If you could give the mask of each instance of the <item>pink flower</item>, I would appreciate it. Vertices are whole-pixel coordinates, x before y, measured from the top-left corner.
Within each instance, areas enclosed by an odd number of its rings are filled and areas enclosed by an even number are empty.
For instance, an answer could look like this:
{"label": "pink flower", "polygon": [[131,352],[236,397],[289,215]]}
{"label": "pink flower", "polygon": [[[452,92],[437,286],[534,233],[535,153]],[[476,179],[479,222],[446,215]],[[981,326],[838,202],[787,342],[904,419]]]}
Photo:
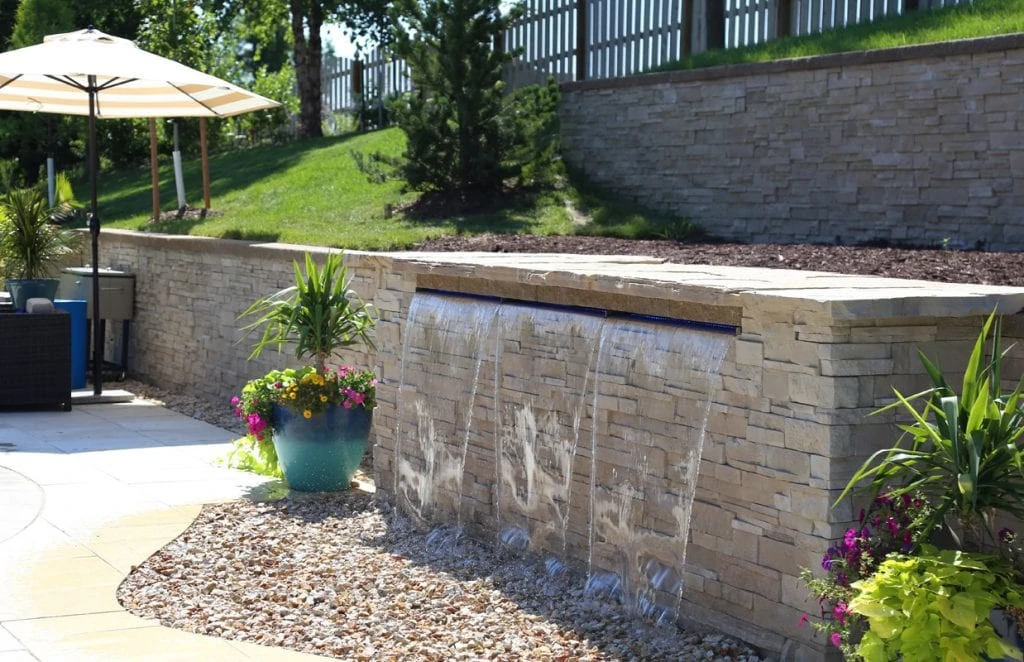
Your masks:
{"label": "pink flower", "polygon": [[338,369],[338,376],[343,377],[354,369],[350,366],[340,366]]}
{"label": "pink flower", "polygon": [[351,409],[353,405],[352,400],[348,399],[346,399],[343,404],[343,407],[347,409]]}
{"label": "pink flower", "polygon": [[833,632],[830,637],[830,640],[833,646],[840,648],[842,644],[842,638],[841,634],[837,632]]}
{"label": "pink flower", "polygon": [[365,398],[364,394],[360,393],[355,393],[351,398],[355,405],[360,405],[364,403]]}
{"label": "pink flower", "polygon": [[846,603],[841,601],[837,602],[833,610],[833,614],[836,619],[840,625],[845,625],[846,616],[849,612]]}
{"label": "pink flower", "polygon": [[809,621],[809,615],[805,613],[804,613],[800,619],[799,622],[798,626],[803,627],[807,625]]}
{"label": "pink flower", "polygon": [[231,398],[231,405],[236,407],[238,406],[240,402],[240,398],[237,396],[235,396]]}
{"label": "pink flower", "polygon": [[251,434],[256,435],[258,439],[261,433],[266,427],[266,422],[260,417],[258,413],[253,413],[248,415],[247,420],[249,430]]}

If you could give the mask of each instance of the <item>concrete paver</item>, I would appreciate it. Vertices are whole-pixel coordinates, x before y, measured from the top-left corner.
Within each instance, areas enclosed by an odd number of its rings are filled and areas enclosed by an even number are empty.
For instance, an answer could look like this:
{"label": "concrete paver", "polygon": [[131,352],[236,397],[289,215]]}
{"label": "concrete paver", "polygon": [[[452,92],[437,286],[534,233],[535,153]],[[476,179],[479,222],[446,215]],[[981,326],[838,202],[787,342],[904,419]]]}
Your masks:
{"label": "concrete paver", "polygon": [[268,483],[265,478],[217,466],[229,450],[232,433],[151,404],[133,402],[74,406],[73,411],[0,412],[0,662],[199,660],[263,660],[267,662],[325,659],[320,657],[177,631],[127,613],[116,600],[116,589],[132,568],[186,529],[199,513],[201,504],[240,498]]}

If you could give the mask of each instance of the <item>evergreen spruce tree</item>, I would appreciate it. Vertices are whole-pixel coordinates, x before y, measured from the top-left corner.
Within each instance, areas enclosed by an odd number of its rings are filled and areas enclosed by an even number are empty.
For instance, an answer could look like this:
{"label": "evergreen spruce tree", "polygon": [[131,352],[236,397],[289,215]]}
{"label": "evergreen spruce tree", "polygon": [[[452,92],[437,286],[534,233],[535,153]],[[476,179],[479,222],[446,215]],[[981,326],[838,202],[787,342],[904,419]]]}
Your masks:
{"label": "evergreen spruce tree", "polygon": [[406,159],[399,170],[411,190],[455,194],[464,199],[476,193],[500,190],[505,179],[514,174],[505,161],[511,145],[502,120],[502,68],[514,56],[495,47],[514,15],[501,13],[498,0],[397,0],[392,9],[395,54],[408,64],[416,91],[395,108],[397,122],[407,137]]}

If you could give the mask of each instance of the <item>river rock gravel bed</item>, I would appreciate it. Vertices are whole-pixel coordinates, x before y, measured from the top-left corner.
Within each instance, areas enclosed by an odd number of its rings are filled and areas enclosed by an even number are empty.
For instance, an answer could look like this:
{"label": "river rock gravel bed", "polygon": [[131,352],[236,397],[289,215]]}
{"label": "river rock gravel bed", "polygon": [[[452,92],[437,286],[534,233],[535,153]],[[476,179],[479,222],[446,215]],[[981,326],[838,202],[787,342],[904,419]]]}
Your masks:
{"label": "river rock gravel bed", "polygon": [[585,595],[582,574],[571,572],[548,576],[543,559],[463,538],[453,544],[432,545],[408,520],[363,491],[351,490],[343,493],[294,496],[267,503],[244,501],[206,506],[195,523],[180,537],[146,560],[122,585],[117,596],[130,612],[183,630],[350,660],[759,660],[754,651],[719,634],[687,632],[672,626],[658,626],[626,616],[619,605]]}
{"label": "river rock gravel bed", "polygon": [[[182,630],[349,660],[509,660],[758,661],[758,652],[719,633],[688,631],[669,625],[656,625],[627,616],[619,604],[585,595],[583,573],[568,571],[550,577],[543,559],[462,537],[453,545],[451,535],[425,536],[411,521],[365,491],[351,490],[343,493],[310,495],[293,493],[285,499],[265,502],[241,501],[205,506],[194,524],[181,536],[151,556],[127,577],[117,592],[121,604],[132,613]],[[227,407],[168,391],[142,381],[128,380],[117,385],[142,399],[241,434],[242,429]]]}

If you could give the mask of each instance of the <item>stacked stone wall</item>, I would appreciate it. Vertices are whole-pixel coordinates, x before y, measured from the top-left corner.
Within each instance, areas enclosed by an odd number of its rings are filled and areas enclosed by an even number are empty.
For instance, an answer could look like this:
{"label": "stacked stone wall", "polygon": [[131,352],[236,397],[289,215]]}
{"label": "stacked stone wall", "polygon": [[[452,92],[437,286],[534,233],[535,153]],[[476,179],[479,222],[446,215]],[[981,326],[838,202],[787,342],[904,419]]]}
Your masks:
{"label": "stacked stone wall", "polygon": [[562,148],[567,163],[601,186],[654,210],[684,216],[716,236],[755,242],[851,244],[870,241],[997,250],[1024,250],[1024,86],[1024,34],[1001,37],[605,80],[562,84]]}
{"label": "stacked stone wall", "polygon": [[[282,355],[270,348],[259,358],[248,360],[256,335],[247,339],[240,329],[246,323],[237,317],[258,298],[294,284],[292,261],[302,263],[307,249],[320,259],[329,252],[325,248],[259,244],[237,241],[110,231],[102,232],[101,265],[135,274],[135,299],[129,346],[129,371],[163,387],[227,403],[248,380],[276,368],[298,366],[288,347]],[[370,269],[352,273],[354,287],[362,296],[372,299],[378,286],[378,275]],[[347,363],[373,365],[373,357],[358,348],[346,354]]]}
{"label": "stacked stone wall", "polygon": [[[564,266],[564,261],[488,255],[350,254],[345,255],[358,292],[379,309],[375,355],[353,354],[349,362],[375,366],[382,378],[374,424],[374,475],[382,497],[394,497],[396,429],[416,421],[399,421],[398,390],[402,375],[403,325],[418,287],[468,291],[487,283],[507,297],[528,301],[576,299],[611,311],[665,309],[658,293],[707,321],[738,325],[739,329],[716,376],[687,547],[683,614],[691,620],[721,629],[789,659],[821,659],[827,643],[798,625],[802,613],[818,613],[798,577],[802,567],[817,568],[826,549],[854,517],[854,505],[831,506],[853,471],[872,451],[892,443],[898,435],[891,415],[867,417],[872,410],[892,401],[892,386],[913,394],[927,384],[916,351],[939,358],[954,385],[987,312],[1018,313],[1024,306],[1024,292],[1015,289],[934,284],[770,270],[734,270],[659,264],[656,260]],[[226,401],[247,379],[295,360],[271,354],[249,363],[249,344],[238,344],[238,315],[254,298],[292,284],[291,260],[301,259],[304,248],[205,239],[104,232],[102,264],[136,273],[137,298],[132,330],[131,371],[170,388]],[[479,532],[493,534],[495,475],[489,440],[474,438],[466,466],[461,517]],[[522,398],[551,399],[546,373],[556,369],[544,352],[525,351],[516,356]],[[575,466],[575,512],[570,514],[570,549],[583,550],[587,513],[580,509],[590,484],[589,459],[581,455]],[[659,428],[635,432],[664,436],[665,472],[671,468],[671,440],[691,433],[664,420]],[[610,447],[602,472],[633,470],[628,446]],[[1006,365],[1008,385],[1024,371],[1024,353],[1017,348]],[[636,408],[652,407],[652,422],[667,417],[657,401],[633,396]],[[1008,338],[1024,338],[1024,324],[1013,314],[1006,325]],[[474,415],[481,422],[493,415],[482,398]],[[690,413],[684,398],[674,404],[673,419]],[[485,379],[495,368],[482,366]]]}

